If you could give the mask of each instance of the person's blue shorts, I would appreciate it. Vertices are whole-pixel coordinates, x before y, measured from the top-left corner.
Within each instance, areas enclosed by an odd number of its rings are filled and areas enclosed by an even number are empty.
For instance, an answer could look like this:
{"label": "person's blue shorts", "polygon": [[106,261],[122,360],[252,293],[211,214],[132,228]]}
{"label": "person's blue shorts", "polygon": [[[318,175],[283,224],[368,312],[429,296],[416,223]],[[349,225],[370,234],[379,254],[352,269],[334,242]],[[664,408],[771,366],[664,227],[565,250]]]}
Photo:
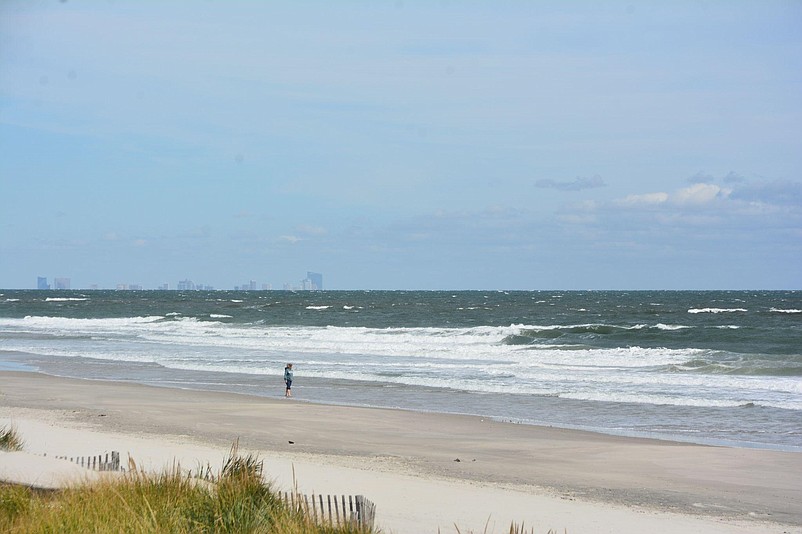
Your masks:
{"label": "person's blue shorts", "polygon": [[290,380],[286,380],[285,383],[286,383],[286,387],[287,389],[291,389],[292,383],[292,381]]}

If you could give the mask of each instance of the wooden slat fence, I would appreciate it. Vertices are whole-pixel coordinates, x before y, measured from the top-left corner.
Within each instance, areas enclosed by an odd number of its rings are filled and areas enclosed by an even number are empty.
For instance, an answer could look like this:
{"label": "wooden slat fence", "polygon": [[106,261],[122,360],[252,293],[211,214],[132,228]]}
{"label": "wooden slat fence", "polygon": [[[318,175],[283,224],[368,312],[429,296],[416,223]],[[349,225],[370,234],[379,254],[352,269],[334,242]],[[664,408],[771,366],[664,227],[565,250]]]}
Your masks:
{"label": "wooden slat fence", "polygon": [[67,460],[71,462],[90,469],[102,471],[119,471],[123,470],[120,464],[120,453],[116,451],[112,451],[101,455],[80,457],[54,456],[58,459]]}
{"label": "wooden slat fence", "polygon": [[288,506],[305,514],[317,523],[325,524],[326,523],[337,526],[349,524],[366,529],[372,529],[374,525],[376,508],[374,503],[361,495],[351,496],[339,495],[308,495],[291,492],[284,492],[281,496]]}

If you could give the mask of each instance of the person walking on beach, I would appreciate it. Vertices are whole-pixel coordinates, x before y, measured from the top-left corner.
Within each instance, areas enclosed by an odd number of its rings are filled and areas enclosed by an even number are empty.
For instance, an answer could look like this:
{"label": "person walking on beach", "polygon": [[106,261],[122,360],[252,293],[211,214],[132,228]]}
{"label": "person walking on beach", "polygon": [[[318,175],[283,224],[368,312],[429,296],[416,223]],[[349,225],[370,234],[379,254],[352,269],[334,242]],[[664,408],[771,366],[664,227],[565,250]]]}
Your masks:
{"label": "person walking on beach", "polygon": [[293,364],[289,363],[285,366],[284,373],[284,379],[286,386],[285,393],[285,397],[292,397],[291,389],[293,378],[293,369],[292,371]]}

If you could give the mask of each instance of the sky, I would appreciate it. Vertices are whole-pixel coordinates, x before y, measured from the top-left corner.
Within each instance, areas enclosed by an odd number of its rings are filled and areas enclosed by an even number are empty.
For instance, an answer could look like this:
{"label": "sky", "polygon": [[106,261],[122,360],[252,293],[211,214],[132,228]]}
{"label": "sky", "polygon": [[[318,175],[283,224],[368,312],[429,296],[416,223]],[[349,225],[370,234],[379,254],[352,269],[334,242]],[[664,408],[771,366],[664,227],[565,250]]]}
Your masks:
{"label": "sky", "polygon": [[339,1],[1,0],[0,5],[0,288],[35,288],[37,276],[70,278],[72,288],[176,285],[182,279],[227,290],[251,280],[277,288],[299,284],[308,271],[322,273],[325,289],[802,289],[802,1]]}

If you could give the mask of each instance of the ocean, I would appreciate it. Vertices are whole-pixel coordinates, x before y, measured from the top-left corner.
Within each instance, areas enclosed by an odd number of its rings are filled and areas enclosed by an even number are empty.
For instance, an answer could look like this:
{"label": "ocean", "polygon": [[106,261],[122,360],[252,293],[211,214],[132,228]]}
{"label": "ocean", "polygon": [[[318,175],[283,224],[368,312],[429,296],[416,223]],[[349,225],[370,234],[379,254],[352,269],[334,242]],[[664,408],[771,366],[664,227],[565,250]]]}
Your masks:
{"label": "ocean", "polygon": [[169,387],[216,390],[272,397],[283,396],[283,367],[292,361],[295,371],[294,394],[297,401],[478,415],[512,423],[542,425],[710,444],[802,451],[802,291],[190,291],[60,291],[0,290],[0,369],[39,372],[59,376],[134,382]]}

